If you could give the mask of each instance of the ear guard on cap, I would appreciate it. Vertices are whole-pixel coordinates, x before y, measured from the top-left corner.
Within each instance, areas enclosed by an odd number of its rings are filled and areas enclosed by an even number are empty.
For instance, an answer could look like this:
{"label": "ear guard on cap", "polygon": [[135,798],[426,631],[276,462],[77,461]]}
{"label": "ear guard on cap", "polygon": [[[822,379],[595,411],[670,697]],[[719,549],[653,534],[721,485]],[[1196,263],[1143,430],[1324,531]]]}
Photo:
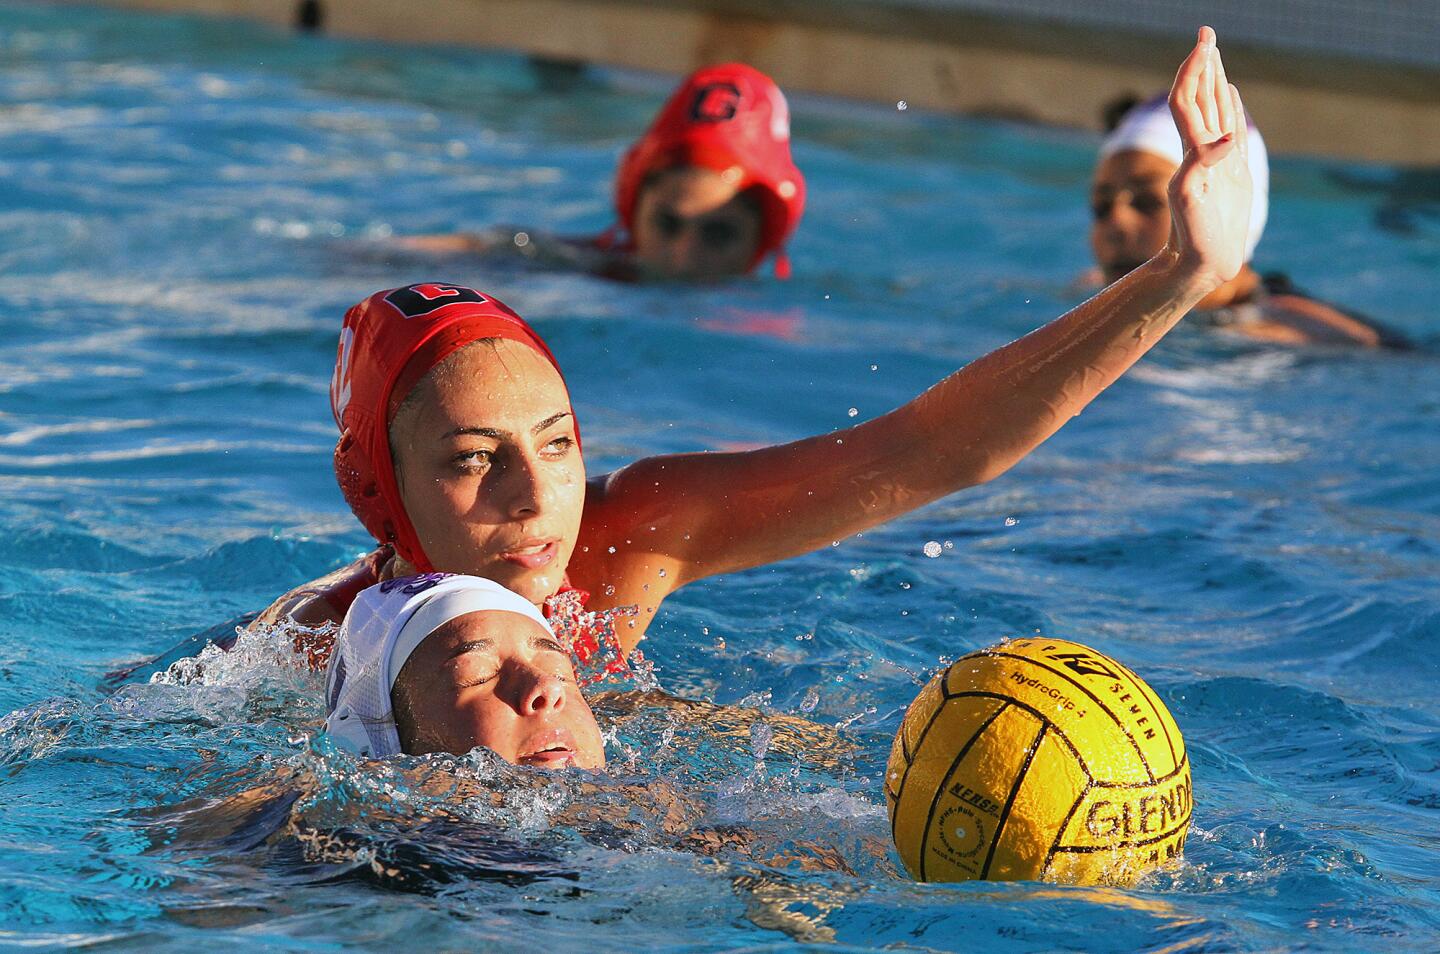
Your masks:
{"label": "ear guard on cap", "polygon": [[[395,545],[399,543],[395,527],[388,517],[376,476],[370,466],[368,456],[358,450],[358,442],[347,428],[337,443],[334,454],[333,464],[337,482],[348,505],[377,542]],[[429,571],[428,561],[423,554],[400,552],[401,556],[424,572]]]}

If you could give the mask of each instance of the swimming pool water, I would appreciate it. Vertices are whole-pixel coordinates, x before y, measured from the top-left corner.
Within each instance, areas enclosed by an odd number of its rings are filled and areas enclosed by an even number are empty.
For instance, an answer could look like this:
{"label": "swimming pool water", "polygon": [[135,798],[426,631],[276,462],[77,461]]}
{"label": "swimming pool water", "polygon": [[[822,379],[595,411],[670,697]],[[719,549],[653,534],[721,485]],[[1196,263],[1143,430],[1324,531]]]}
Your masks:
{"label": "swimming pool water", "polygon": [[[327,387],[341,313],[377,288],[436,277],[486,287],[536,322],[567,369],[594,473],[644,454],[780,442],[888,410],[962,363],[1029,330],[1079,300],[1070,280],[1089,263],[1084,238],[1091,136],[798,99],[793,125],[812,200],[793,248],[797,277],[703,288],[622,286],[503,261],[435,264],[386,252],[385,237],[506,222],[573,234],[606,227],[613,162],[666,93],[664,81],[599,73],[557,92],[514,56],[301,38],[240,24],[0,3],[0,528],[0,944],[160,948],[474,946],[511,942],[602,950],[808,946],[942,950],[1433,950],[1440,945],[1440,428],[1440,364],[1434,356],[1440,251],[1433,183],[1422,174],[1281,159],[1260,264],[1432,344],[1429,353],[1375,354],[1257,347],[1183,325],[1078,419],[1004,478],[812,556],[690,587],[669,600],[644,647],[670,694],[745,708],[689,721],[633,696],[602,701],[614,778],[597,790],[502,768],[479,756],[367,775],[316,738],[318,679],[291,669],[284,634],[262,634],[154,682],[105,675],[233,622],[367,546],[333,484]],[[1191,747],[1198,808],[1184,863],[1127,890],[1028,884],[914,885],[889,850],[879,781],[900,714],[934,666],[1005,636],[1040,632],[1093,644],[1137,669],[1167,701]],[[259,786],[300,794],[296,814],[332,843],[317,857],[275,831],[291,803],[242,800]],[[748,829],[763,861],[730,846],[694,851],[697,831]],[[831,726],[832,736],[796,737],[783,714]]]}

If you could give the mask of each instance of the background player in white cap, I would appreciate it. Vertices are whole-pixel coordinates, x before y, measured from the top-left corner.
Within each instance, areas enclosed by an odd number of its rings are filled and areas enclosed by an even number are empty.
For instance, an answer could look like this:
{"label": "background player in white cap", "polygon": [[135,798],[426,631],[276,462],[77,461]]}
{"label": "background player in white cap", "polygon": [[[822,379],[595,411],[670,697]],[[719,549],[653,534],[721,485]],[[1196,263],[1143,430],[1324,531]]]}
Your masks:
{"label": "background player in white cap", "polygon": [[[1147,261],[1163,247],[1170,234],[1171,225],[1166,186],[1185,158],[1182,143],[1164,95],[1144,102],[1119,103],[1110,110],[1116,122],[1102,143],[1091,192],[1092,223],[1090,242],[1105,283],[1112,283]],[[1244,264],[1237,275],[1210,293],[1195,307],[1212,322],[1252,338],[1290,344],[1320,343],[1371,346],[1406,347],[1404,338],[1370,320],[1317,300],[1299,291],[1283,273],[1258,273],[1250,264],[1268,219],[1269,171],[1267,150],[1259,131],[1247,115],[1248,149],[1246,158],[1252,180],[1252,201]]]}

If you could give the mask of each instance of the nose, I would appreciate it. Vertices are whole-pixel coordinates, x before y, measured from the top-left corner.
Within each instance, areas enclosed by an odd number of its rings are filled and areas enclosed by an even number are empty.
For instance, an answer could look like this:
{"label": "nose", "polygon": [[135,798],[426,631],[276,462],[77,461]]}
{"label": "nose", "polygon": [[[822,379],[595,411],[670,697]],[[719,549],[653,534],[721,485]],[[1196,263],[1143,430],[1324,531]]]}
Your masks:
{"label": "nose", "polygon": [[528,454],[519,454],[507,470],[507,511],[512,518],[517,519],[535,516],[543,512],[547,507],[551,489],[541,468],[541,461]]}
{"label": "nose", "polygon": [[1134,196],[1127,190],[1122,190],[1114,196],[1104,214],[1098,218],[1099,223],[1121,230],[1128,230],[1135,225],[1140,216],[1133,204]]}
{"label": "nose", "polygon": [[538,715],[548,711],[562,710],[565,705],[565,685],[562,679],[556,675],[526,663],[516,662],[507,667],[506,680],[510,705],[522,716]]}
{"label": "nose", "polygon": [[693,223],[687,222],[684,226],[668,243],[668,261],[671,271],[677,274],[685,274],[691,271],[696,264],[697,244],[697,230]]}

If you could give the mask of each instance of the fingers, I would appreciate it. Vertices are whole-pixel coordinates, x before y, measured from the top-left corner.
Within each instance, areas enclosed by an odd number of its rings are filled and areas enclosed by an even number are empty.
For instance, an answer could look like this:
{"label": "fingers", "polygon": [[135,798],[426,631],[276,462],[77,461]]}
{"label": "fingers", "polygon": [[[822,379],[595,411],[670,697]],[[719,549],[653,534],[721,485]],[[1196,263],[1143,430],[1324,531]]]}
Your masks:
{"label": "fingers", "polygon": [[1200,38],[1177,72],[1169,99],[1169,106],[1184,145],[1187,150],[1211,138],[1205,132],[1203,115],[1197,105],[1201,77],[1208,58],[1208,46],[1204,41],[1206,31],[1202,28]]}
{"label": "fingers", "polygon": [[1228,98],[1231,103],[1231,110],[1235,119],[1235,132],[1236,144],[1242,157],[1248,156],[1248,121],[1238,88],[1233,84],[1228,84]]}
{"label": "fingers", "polygon": [[1233,111],[1233,102],[1230,93],[1230,85],[1226,76],[1222,58],[1217,47],[1212,47],[1213,59],[1212,79],[1213,79],[1212,95],[1217,106],[1219,126],[1218,131],[1222,134],[1235,132],[1236,117]]}
{"label": "fingers", "polygon": [[1214,93],[1215,89],[1214,81],[1217,57],[1213,47],[1208,47],[1206,53],[1203,68],[1197,85],[1196,102],[1204,121],[1208,141],[1216,138],[1220,130],[1219,112]]}
{"label": "fingers", "polygon": [[1236,140],[1233,134],[1228,134],[1212,142],[1200,144],[1195,147],[1195,155],[1200,165],[1207,168],[1215,165],[1226,157],[1236,145]]}

